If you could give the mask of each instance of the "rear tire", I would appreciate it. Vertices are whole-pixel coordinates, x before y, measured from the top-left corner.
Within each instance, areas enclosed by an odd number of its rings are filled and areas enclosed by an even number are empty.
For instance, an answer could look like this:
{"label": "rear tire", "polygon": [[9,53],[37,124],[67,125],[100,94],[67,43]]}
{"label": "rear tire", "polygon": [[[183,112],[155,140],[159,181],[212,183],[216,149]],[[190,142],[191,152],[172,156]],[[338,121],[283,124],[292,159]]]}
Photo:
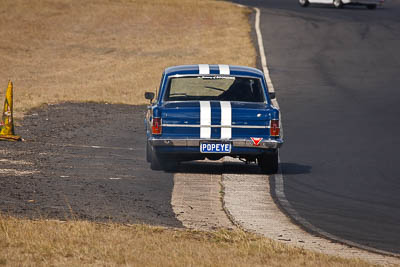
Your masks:
{"label": "rear tire", "polygon": [[162,166],[160,160],[159,154],[157,153],[155,148],[149,145],[150,151],[150,168],[153,170],[162,170]]}
{"label": "rear tire", "polygon": [[309,5],[309,1],[307,0],[300,0],[298,1],[300,5],[300,6],[305,7],[307,7]]}
{"label": "rear tire", "polygon": [[334,0],[333,3],[334,7],[337,8],[342,8],[343,6],[343,4],[341,0]]}
{"label": "rear tire", "polygon": [[151,155],[150,168],[153,170],[158,170],[173,171],[177,168],[178,164],[178,162],[173,159],[172,160],[170,155],[165,155],[158,153],[156,149],[153,147],[149,145],[149,146],[151,150]]}
{"label": "rear tire", "polygon": [[263,172],[267,174],[276,174],[278,171],[279,162],[278,161],[278,150],[274,150],[274,151],[263,153],[258,159],[258,163],[262,171]]}
{"label": "rear tire", "polygon": [[148,140],[146,143],[146,161],[150,163],[152,158],[151,155],[151,151],[152,149]]}

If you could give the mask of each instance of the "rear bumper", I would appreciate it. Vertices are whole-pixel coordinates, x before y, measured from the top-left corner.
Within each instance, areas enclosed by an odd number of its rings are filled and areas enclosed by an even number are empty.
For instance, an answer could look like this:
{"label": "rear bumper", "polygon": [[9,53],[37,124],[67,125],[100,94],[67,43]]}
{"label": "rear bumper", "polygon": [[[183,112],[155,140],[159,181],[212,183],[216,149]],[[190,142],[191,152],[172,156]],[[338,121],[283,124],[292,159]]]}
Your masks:
{"label": "rear bumper", "polygon": [[180,148],[189,147],[195,147],[200,148],[200,143],[205,142],[222,142],[231,143],[234,148],[245,148],[264,149],[268,150],[272,149],[276,149],[282,146],[284,140],[280,139],[268,139],[262,140],[256,147],[252,140],[241,139],[233,140],[209,139],[162,139],[150,138],[149,141],[150,144],[155,147],[182,147]]}

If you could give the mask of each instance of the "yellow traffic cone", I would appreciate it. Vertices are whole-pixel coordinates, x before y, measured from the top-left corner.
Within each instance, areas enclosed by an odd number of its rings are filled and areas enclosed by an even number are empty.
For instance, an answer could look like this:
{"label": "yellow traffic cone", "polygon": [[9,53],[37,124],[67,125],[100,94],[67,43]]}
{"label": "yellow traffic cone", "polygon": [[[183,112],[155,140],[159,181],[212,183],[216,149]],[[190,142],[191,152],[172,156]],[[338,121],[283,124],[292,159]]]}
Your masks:
{"label": "yellow traffic cone", "polygon": [[13,85],[11,81],[9,81],[7,90],[6,91],[6,96],[4,106],[2,119],[0,123],[0,140],[13,141],[20,141],[22,140],[20,136],[15,135],[14,131],[13,114]]}

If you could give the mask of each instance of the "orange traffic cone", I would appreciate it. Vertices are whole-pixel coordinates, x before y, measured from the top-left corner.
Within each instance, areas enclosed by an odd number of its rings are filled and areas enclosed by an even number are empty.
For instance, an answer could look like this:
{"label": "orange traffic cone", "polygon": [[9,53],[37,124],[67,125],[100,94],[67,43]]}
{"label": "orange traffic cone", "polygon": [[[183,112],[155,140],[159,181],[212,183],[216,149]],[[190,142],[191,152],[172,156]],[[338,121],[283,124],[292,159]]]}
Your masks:
{"label": "orange traffic cone", "polygon": [[20,136],[15,135],[14,131],[13,114],[13,85],[11,81],[9,81],[7,90],[6,91],[6,96],[4,106],[2,119],[0,123],[0,140],[13,141],[20,141],[22,140]]}

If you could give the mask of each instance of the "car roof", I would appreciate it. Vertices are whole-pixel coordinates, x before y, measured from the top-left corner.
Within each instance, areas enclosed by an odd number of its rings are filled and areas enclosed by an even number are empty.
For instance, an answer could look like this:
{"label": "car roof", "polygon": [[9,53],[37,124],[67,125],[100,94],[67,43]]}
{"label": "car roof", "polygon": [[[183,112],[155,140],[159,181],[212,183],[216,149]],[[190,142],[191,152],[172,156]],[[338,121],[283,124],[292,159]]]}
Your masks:
{"label": "car roof", "polygon": [[195,64],[191,65],[185,65],[173,66],[166,68],[164,72],[166,76],[177,75],[221,75],[242,76],[248,76],[252,77],[263,78],[263,72],[258,69],[250,67],[244,66],[229,65],[215,64]]}

